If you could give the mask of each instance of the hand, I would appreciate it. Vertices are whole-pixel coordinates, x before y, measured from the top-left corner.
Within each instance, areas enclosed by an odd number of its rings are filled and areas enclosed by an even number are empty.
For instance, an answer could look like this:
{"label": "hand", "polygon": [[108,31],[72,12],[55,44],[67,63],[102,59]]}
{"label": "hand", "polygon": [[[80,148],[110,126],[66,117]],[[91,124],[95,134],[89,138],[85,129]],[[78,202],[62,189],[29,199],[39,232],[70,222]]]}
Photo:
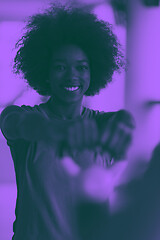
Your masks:
{"label": "hand", "polygon": [[99,140],[99,134],[97,125],[94,119],[84,119],[75,122],[70,125],[67,130],[67,137],[66,142],[68,146],[69,149],[76,149],[80,150],[88,148],[89,149],[93,149],[97,144]]}
{"label": "hand", "polygon": [[134,131],[135,126],[135,122],[132,116],[129,112],[124,110],[120,110],[111,117],[107,123],[105,127],[101,132],[100,143],[101,141],[102,148],[104,151],[108,151],[111,155],[113,157],[118,160],[124,158],[129,147],[132,141],[133,129]]}
{"label": "hand", "polygon": [[[98,202],[102,202],[107,200],[112,200],[113,195],[116,187],[121,185],[123,181],[123,173],[127,165],[127,161],[122,161],[109,168],[110,169],[105,169],[96,165],[93,165],[84,171],[80,171],[81,176],[82,186],[84,196],[88,197],[90,200]],[[109,202],[111,207],[112,202],[113,201]],[[116,200],[117,198],[119,196],[116,196]],[[114,207],[113,204],[112,207]]]}
{"label": "hand", "polygon": [[[76,164],[72,158],[68,156],[63,156],[60,162],[65,172],[71,177],[78,177],[74,179],[74,183],[76,184],[76,188],[78,191],[80,195],[79,196],[81,197],[90,199],[90,201],[103,202],[107,200],[108,199],[112,198],[115,187],[121,185],[121,181],[123,182],[122,174],[125,169],[127,165],[127,161],[122,161],[116,164],[111,168],[107,169],[105,169],[102,167],[95,164],[94,164],[90,167],[84,170],[82,170],[78,164]],[[113,205],[111,201],[109,206]]]}

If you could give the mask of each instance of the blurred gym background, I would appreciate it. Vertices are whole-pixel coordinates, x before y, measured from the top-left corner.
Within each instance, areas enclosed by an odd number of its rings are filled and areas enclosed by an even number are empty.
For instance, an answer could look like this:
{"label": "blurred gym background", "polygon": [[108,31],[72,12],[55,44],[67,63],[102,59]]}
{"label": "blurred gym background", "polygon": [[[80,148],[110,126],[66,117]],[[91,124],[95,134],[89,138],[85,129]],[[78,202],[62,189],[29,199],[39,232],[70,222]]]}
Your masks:
{"label": "blurred gym background", "polygon": [[[128,154],[128,158],[130,162],[141,160],[149,161],[153,149],[160,140],[160,30],[159,26],[160,18],[160,11],[159,0],[73,0],[72,4],[90,9],[100,18],[113,24],[113,30],[117,35],[123,47],[125,54],[129,61],[129,65],[127,73],[123,72],[120,74],[114,74],[112,83],[107,86],[100,94],[93,97],[86,97],[84,100],[84,105],[91,108],[106,111],[115,111],[124,108],[130,111],[136,119],[136,128],[133,143]],[[14,45],[19,38],[23,33],[24,21],[30,15],[43,11],[53,1],[43,0],[1,0],[0,3],[0,112],[7,106],[12,104],[20,106],[23,104],[32,106],[47,101],[46,97],[39,96],[36,92],[28,87],[23,79],[17,78],[12,72],[13,59],[15,55]],[[16,200],[16,190],[14,170],[13,164],[9,148],[6,143],[7,142],[0,131],[0,239],[5,240],[11,239],[12,235],[12,225],[15,217],[14,213]],[[64,0],[60,2],[69,2]],[[126,175],[128,174],[126,169]]]}

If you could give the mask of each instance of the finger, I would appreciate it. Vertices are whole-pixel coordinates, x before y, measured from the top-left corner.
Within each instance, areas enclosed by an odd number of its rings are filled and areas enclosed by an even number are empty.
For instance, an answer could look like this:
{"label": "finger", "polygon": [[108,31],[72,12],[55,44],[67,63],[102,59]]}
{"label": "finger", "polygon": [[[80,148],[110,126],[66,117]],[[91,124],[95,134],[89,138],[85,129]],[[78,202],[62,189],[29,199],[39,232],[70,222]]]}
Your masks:
{"label": "finger", "polygon": [[83,120],[76,123],[76,140],[75,138],[77,148],[80,150],[85,149],[83,148],[88,148],[91,143],[91,139],[90,134],[91,136],[90,129],[90,122],[87,118],[87,120]]}
{"label": "finger", "polygon": [[132,140],[132,135],[130,134],[126,135],[125,133],[124,136],[123,135],[121,142],[120,140],[119,144],[117,144],[116,154],[118,159],[126,158],[126,156],[128,149],[131,144]]}
{"label": "finger", "polygon": [[98,130],[95,121],[90,120],[86,119],[88,120],[79,121],[75,123],[73,124],[75,125],[70,126],[68,132],[68,143],[70,147],[71,148],[75,148],[81,150],[85,148],[93,148],[96,143],[98,140]]}
{"label": "finger", "polygon": [[125,150],[126,144],[130,144],[129,143],[131,136],[131,130],[123,124],[121,123],[120,123],[115,127],[114,131],[110,133],[110,137],[109,137],[107,142],[106,143],[106,147],[112,154],[114,156],[118,155],[124,152]]}
{"label": "finger", "polygon": [[103,150],[109,151],[108,152],[112,155],[113,155],[114,149],[116,146],[116,144],[118,140],[118,131],[117,127],[114,126],[113,128],[113,125],[111,125],[109,129],[107,125],[107,129],[106,127],[105,132],[103,136],[102,137],[102,146]]}
{"label": "finger", "polygon": [[98,140],[98,131],[97,126],[94,120],[87,120],[83,121],[83,147],[91,149],[93,149],[93,148]]}
{"label": "finger", "polygon": [[132,129],[124,124],[125,123],[119,123],[119,137],[121,141],[120,140],[118,145],[117,143],[117,153],[118,151],[120,155],[124,155],[125,156],[128,149],[132,141],[133,137],[132,138],[133,134],[133,129]]}
{"label": "finger", "polygon": [[104,168],[109,167],[112,165],[112,161],[111,163],[112,159],[112,156],[108,153],[110,152],[105,151],[102,153],[103,163]]}
{"label": "finger", "polygon": [[115,113],[108,121],[104,130],[101,134],[100,141],[102,145],[109,141],[110,137],[111,137],[112,133],[115,129],[116,115]]}
{"label": "finger", "polygon": [[108,128],[107,127],[101,137],[100,142],[102,145],[106,144],[106,142],[108,142],[111,134],[111,130]]}

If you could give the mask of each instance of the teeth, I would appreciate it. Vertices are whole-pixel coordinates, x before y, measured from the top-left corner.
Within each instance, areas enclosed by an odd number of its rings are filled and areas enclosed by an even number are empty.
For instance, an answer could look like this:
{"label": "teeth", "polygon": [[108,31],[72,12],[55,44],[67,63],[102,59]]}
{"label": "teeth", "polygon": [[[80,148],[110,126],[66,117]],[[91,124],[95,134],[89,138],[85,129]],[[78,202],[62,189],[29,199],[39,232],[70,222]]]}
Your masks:
{"label": "teeth", "polygon": [[79,87],[65,87],[66,90],[71,91],[75,91],[79,89]]}

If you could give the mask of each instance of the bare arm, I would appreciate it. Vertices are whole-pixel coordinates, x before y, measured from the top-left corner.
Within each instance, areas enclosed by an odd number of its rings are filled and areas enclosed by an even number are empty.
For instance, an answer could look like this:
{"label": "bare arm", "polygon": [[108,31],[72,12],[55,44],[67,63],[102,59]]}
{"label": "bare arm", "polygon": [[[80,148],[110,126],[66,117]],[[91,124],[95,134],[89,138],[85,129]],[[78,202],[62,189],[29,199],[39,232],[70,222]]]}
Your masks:
{"label": "bare arm", "polygon": [[10,106],[9,106],[3,110],[0,116],[0,126],[2,131],[7,138],[13,140],[20,139],[24,139],[30,141],[35,141],[40,140],[48,142],[56,142],[64,139],[64,127],[59,125],[57,122],[54,123],[47,119],[42,116],[41,114],[32,112],[26,112],[18,106],[12,105]]}

